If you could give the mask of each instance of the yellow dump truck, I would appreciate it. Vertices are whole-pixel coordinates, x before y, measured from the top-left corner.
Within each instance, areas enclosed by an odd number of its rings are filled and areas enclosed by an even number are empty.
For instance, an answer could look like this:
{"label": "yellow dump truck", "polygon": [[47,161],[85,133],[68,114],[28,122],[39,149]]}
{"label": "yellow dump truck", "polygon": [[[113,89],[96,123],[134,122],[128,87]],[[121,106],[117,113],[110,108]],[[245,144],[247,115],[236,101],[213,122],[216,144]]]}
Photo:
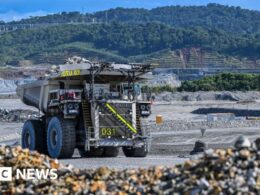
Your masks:
{"label": "yellow dump truck", "polygon": [[121,146],[126,157],[145,157],[149,151],[149,129],[142,125],[142,118],[149,116],[151,112],[149,97],[142,94],[140,86],[138,82],[147,78],[145,74],[152,70],[152,66],[143,64],[121,64],[84,62],[86,63],[61,65],[50,75],[31,83],[18,86],[17,90],[17,94],[25,104],[38,108],[42,114],[40,118],[26,121],[23,127],[21,140],[23,148],[27,148],[47,154],[54,158],[71,158],[76,147],[82,157],[116,157]]}

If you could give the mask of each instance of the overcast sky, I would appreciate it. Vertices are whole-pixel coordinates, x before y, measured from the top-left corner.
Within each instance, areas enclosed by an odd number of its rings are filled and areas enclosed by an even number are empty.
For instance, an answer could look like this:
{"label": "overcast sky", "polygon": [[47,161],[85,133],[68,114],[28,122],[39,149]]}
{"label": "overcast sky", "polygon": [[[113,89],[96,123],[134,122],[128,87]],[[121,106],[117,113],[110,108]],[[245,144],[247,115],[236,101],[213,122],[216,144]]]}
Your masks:
{"label": "overcast sky", "polygon": [[10,21],[11,20],[17,20],[31,16],[39,16],[54,13],[65,11],[94,12],[111,8],[119,7],[123,7],[134,8],[134,7],[141,8],[146,8],[150,9],[155,7],[169,5],[205,5],[209,3],[217,3],[225,5],[229,5],[238,6],[249,9],[260,10],[260,0],[217,0],[213,1],[207,0],[0,0],[0,20]]}

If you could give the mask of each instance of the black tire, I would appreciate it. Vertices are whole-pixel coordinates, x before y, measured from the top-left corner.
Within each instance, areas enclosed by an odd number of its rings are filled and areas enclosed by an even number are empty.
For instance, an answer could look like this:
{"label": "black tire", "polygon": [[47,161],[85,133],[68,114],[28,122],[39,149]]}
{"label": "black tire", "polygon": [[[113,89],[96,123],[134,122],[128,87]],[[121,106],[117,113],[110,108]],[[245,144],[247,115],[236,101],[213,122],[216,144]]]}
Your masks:
{"label": "black tire", "polygon": [[103,156],[104,157],[117,157],[119,153],[119,148],[115,147],[104,147]]}
{"label": "black tire", "polygon": [[45,127],[43,122],[39,120],[27,120],[24,124],[22,131],[22,136],[21,140],[22,146],[23,148],[27,148],[31,150],[35,150],[39,152],[40,153],[47,154],[47,150],[46,135]]}
{"label": "black tire", "polygon": [[81,157],[101,157],[103,156],[103,152],[104,152],[103,148],[95,148],[91,147],[90,151],[85,151],[85,149],[78,148],[79,153]]}
{"label": "black tire", "polygon": [[144,147],[138,148],[126,147],[121,148],[123,149],[123,152],[126,157],[146,157],[148,153],[148,151],[146,151]]}
{"label": "black tire", "polygon": [[71,158],[73,155],[76,144],[75,125],[73,121],[71,120],[64,119],[57,117],[52,117],[50,121],[49,121],[47,133],[47,145],[49,156],[53,158]]}
{"label": "black tire", "polygon": [[81,148],[84,150],[86,138],[86,133],[84,125],[84,123],[83,119],[79,119],[79,120],[76,126],[76,146],[78,149]]}

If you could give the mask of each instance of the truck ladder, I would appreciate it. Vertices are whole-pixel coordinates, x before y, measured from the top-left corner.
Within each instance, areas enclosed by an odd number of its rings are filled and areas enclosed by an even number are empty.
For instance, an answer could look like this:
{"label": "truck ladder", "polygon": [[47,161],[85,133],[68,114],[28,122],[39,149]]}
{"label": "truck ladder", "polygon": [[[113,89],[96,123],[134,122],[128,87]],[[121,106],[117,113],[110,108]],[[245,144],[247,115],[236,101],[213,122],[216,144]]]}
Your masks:
{"label": "truck ladder", "polygon": [[82,102],[82,111],[83,115],[84,127],[87,132],[89,128],[92,127],[91,113],[90,110],[90,103],[88,101],[84,100]]}
{"label": "truck ladder", "polygon": [[136,129],[139,130],[137,131],[141,133],[142,132],[141,129],[141,121],[140,117],[141,119],[140,114],[140,109],[138,104],[136,104]]}

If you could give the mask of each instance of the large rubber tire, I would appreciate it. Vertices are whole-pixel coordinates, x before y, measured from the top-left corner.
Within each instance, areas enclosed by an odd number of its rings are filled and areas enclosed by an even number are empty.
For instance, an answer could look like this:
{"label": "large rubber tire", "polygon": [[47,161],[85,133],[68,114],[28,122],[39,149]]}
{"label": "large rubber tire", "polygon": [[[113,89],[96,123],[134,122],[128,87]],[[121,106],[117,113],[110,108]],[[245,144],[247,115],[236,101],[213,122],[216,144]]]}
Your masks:
{"label": "large rubber tire", "polygon": [[73,121],[72,120],[64,119],[57,117],[52,117],[50,121],[49,121],[47,133],[47,145],[49,156],[53,158],[71,158],[73,155],[76,144],[75,125]]}
{"label": "large rubber tire", "polygon": [[103,157],[117,157],[119,153],[119,148],[115,147],[104,147]]}
{"label": "large rubber tire", "polygon": [[148,151],[146,151],[144,147],[138,148],[126,147],[121,148],[123,149],[123,152],[126,157],[146,157],[148,153]]}
{"label": "large rubber tire", "polygon": [[76,147],[79,148],[80,148],[84,149],[85,145],[86,137],[86,133],[84,125],[84,123],[83,119],[79,119],[78,123],[76,125]]}
{"label": "large rubber tire", "polygon": [[40,153],[47,154],[46,132],[45,129],[44,124],[42,121],[38,120],[27,120],[24,124],[22,131],[21,143],[23,148],[27,148],[31,150],[35,150],[39,152]]}
{"label": "large rubber tire", "polygon": [[103,152],[104,152],[103,148],[91,148],[90,151],[85,151],[85,149],[78,148],[79,153],[81,157],[101,157],[103,156]]}

